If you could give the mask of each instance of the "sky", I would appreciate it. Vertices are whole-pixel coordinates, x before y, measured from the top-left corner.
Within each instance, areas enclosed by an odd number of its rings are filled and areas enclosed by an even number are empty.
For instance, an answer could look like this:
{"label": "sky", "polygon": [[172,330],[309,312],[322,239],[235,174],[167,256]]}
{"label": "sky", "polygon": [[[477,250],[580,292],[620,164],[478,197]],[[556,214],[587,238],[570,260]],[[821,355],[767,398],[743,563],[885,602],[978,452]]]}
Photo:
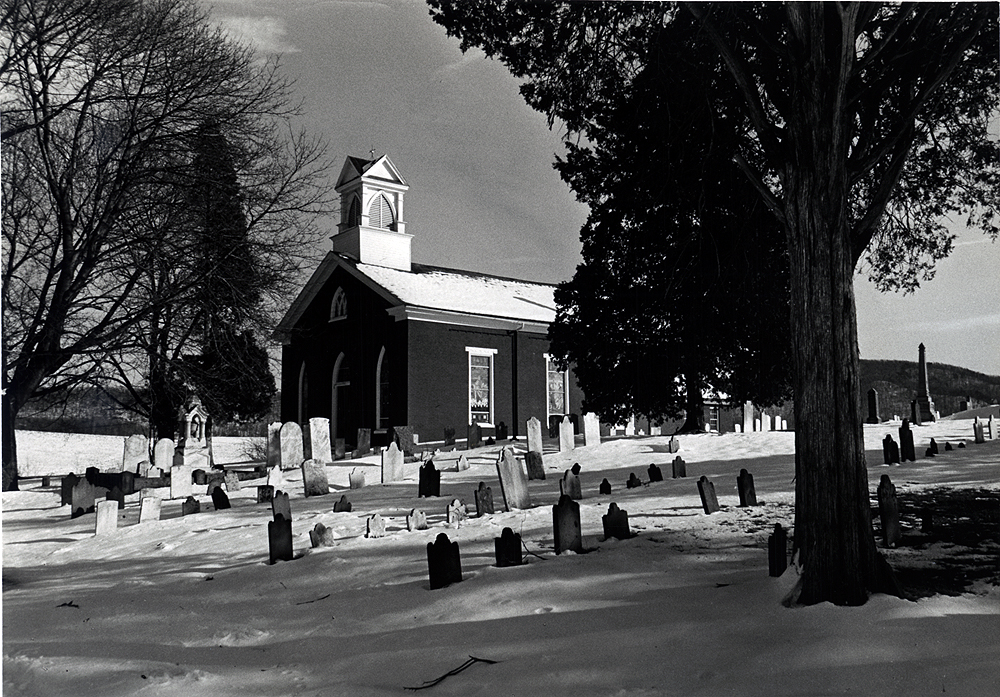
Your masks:
{"label": "sky", "polygon": [[[457,41],[431,20],[426,3],[414,0],[359,1],[341,0],[223,0],[213,3],[213,16],[237,35],[254,42],[261,54],[280,54],[285,74],[296,81],[296,95],[304,100],[304,124],[327,139],[338,165],[347,156],[389,155],[410,187],[406,200],[407,233],[413,234],[413,260],[419,262],[552,283],[570,279],[581,260],[579,234],[588,212],[551,167],[556,155],[562,152],[559,124],[550,130],[543,115],[528,108],[518,93],[519,82],[501,65],[477,50],[462,55]],[[861,276],[855,281],[861,358],[916,360],[919,343],[926,345],[928,361],[952,364],[1000,376],[1000,245],[958,225],[955,252],[938,265],[935,278],[910,295],[880,293]],[[332,235],[336,220],[327,221]]]}

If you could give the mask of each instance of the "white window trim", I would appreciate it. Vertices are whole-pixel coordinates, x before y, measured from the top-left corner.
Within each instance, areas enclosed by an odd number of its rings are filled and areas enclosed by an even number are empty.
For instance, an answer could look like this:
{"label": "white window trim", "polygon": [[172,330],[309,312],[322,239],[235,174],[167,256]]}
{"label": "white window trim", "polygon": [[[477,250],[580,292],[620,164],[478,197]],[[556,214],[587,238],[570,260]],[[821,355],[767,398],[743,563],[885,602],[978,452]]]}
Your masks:
{"label": "white window trim", "polygon": [[[560,416],[571,414],[569,370],[567,369],[562,371],[563,377],[563,391],[565,411]],[[545,391],[546,413],[546,421],[550,416],[558,414],[549,411],[548,377],[549,367],[551,360],[550,354],[544,352],[543,356],[545,361]]]}
{"label": "white window trim", "polygon": [[489,388],[490,392],[489,407],[490,410],[488,422],[484,423],[480,422],[482,426],[493,427],[495,419],[495,357],[499,349],[466,346],[465,349],[467,353],[467,385],[468,407],[468,424],[473,424],[472,415],[471,372],[471,356],[485,356],[490,358],[490,383]]}
{"label": "white window trim", "polygon": [[[329,322],[334,322],[344,320],[347,318],[346,305],[346,293],[343,289],[343,287],[338,287],[331,301]],[[337,301],[339,297],[344,297],[345,310],[344,314],[336,315],[335,317],[334,313],[336,310]]]}

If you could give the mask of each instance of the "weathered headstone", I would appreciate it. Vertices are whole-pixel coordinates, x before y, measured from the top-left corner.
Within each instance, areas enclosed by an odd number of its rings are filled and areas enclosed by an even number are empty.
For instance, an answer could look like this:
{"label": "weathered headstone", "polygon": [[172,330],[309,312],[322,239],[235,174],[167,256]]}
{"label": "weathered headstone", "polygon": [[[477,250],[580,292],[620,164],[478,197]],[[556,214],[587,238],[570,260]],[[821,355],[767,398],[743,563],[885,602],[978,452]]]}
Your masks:
{"label": "weathered headstone", "polygon": [[303,432],[303,457],[306,461],[310,459],[325,463],[333,461],[330,437],[330,420],[323,417],[311,417],[307,427]]}
{"label": "weathered headstone", "polygon": [[400,481],[404,478],[404,453],[394,440],[381,454],[381,482],[384,484]]}
{"label": "weathered headstone", "polygon": [[619,540],[629,539],[632,535],[629,525],[627,511],[621,510],[615,502],[611,502],[607,514],[602,516],[602,520],[605,540],[613,537]]}
{"label": "weathered headstone", "polygon": [[877,496],[883,536],[886,547],[896,547],[901,539],[901,532],[898,503],[896,495],[896,489],[888,475],[882,475],[877,490]]}
{"label": "weathered headstone", "polygon": [[118,506],[117,501],[111,500],[107,500],[96,503],[96,512],[95,535],[101,535],[116,532],[118,519]]}
{"label": "weathered headstone", "polygon": [[522,543],[520,534],[516,533],[509,527],[505,527],[502,532],[500,537],[494,539],[496,566],[501,568],[522,565],[523,563],[523,556],[521,551]]}
{"label": "weathered headstone", "polygon": [[470,469],[470,465],[467,457],[463,452],[459,456],[457,463],[457,470],[461,472],[462,471],[466,471]]}
{"label": "weathered headstone", "polygon": [[272,501],[272,515],[276,521],[279,517],[288,521],[292,521],[292,516],[290,508],[289,495],[281,491],[276,491],[273,496]]}
{"label": "weathered headstone", "polygon": [[200,502],[192,496],[189,496],[182,502],[181,509],[182,516],[196,514],[200,512]]}
{"label": "weathered headstone", "polygon": [[267,480],[267,484],[275,488],[276,490],[284,486],[284,476],[279,466],[275,466],[275,467],[268,469]]}
{"label": "weathered headstone", "polygon": [[455,429],[452,427],[444,427],[444,446],[450,446],[455,444]]}
{"label": "weathered headstone", "polygon": [[[165,472],[170,472],[173,462],[175,447],[173,440],[169,438],[161,438],[156,441],[153,450],[153,467],[157,468]],[[143,474],[149,477],[149,470]]]}
{"label": "weathered headstone", "polygon": [[661,469],[654,463],[651,463],[647,470],[649,482],[663,482],[663,477]]}
{"label": "weathered headstone", "polygon": [[878,394],[877,390],[874,388],[870,388],[867,393],[868,407],[868,413],[866,423],[871,424],[876,424],[880,423],[879,411]]}
{"label": "weathered headstone", "polygon": [[205,470],[201,469],[195,469],[192,473],[192,479],[193,483],[200,486],[204,486],[208,483],[208,479]]}
{"label": "weathered headstone", "polygon": [[961,443],[960,441],[957,447],[961,449],[962,448],[966,448],[966,444],[963,440]]}
{"label": "weathered headstone", "polygon": [[139,434],[133,434],[124,439],[123,455],[121,467],[121,471],[126,471],[137,472],[139,463],[149,460],[149,444],[148,439],[145,435]]}
{"label": "weathered headstone", "polygon": [[283,517],[276,517],[273,521],[268,522],[269,560],[272,565],[278,561],[289,561],[293,559],[292,525],[292,521]]}
{"label": "weathered headstone", "polygon": [[611,493],[612,489],[611,485],[608,479],[604,478],[601,483],[599,487],[599,493],[602,495],[608,495]]}
{"label": "weathered headstone", "polygon": [[555,550],[557,555],[565,551],[583,552],[582,539],[582,532],[580,516],[580,507],[578,503],[567,496],[562,494],[559,499],[558,503],[553,506],[553,523]]}
{"label": "weathered headstone", "polygon": [[915,462],[916,460],[913,432],[910,429],[908,421],[904,419],[899,429],[900,443],[900,457],[902,462],[911,461]]}
{"label": "weathered headstone", "polygon": [[704,510],[706,514],[711,514],[720,510],[720,509],[713,483],[704,475],[698,481],[698,488]]}
{"label": "weathered headstone", "polygon": [[162,499],[158,496],[146,496],[141,499],[140,503],[139,524],[159,521],[162,504]]}
{"label": "weathered headstone", "polygon": [[432,459],[421,465],[418,471],[418,498],[423,497],[436,497],[440,496],[440,473],[436,468]]}
{"label": "weathered headstone", "polygon": [[479,448],[482,444],[482,426],[478,423],[473,423],[468,425],[467,440],[467,449]]}
{"label": "weathered headstone", "polygon": [[276,467],[280,469],[281,457],[280,434],[280,430],[282,426],[281,422],[273,422],[268,425],[266,448],[266,465],[269,470]]}
{"label": "weathered headstone", "polygon": [[224,482],[227,492],[241,491],[241,483],[237,472],[233,471],[227,471],[224,476]]}
{"label": "weathered headstone", "polygon": [[188,465],[181,464],[170,467],[170,498],[174,499],[185,498],[193,494],[193,468]]}
{"label": "weathered headstone", "polygon": [[345,512],[352,512],[352,504],[347,499],[346,495],[342,495],[338,501],[334,503],[333,510],[334,513]]}
{"label": "weathered headstone", "polygon": [[325,526],[325,525],[319,521],[309,533],[312,548],[323,547],[333,547],[335,544],[335,537],[334,530]]}
{"label": "weathered headstone", "polygon": [[993,414],[990,414],[989,418],[984,427],[984,438],[987,440],[993,440],[998,436]]}
{"label": "weathered headstone", "polygon": [[73,499],[73,488],[82,479],[73,473],[71,473],[61,479],[60,491],[61,499],[60,505],[72,505]]}
{"label": "weathered headstone", "polygon": [[750,507],[758,505],[756,495],[753,475],[744,468],[741,469],[737,479],[737,485],[740,502],[740,507]]}
{"label": "weathered headstone", "polygon": [[414,452],[414,442],[413,427],[408,425],[398,426],[393,427],[392,439],[404,456],[413,456]]}
{"label": "weathered headstone", "polygon": [[546,478],[543,463],[543,457],[541,453],[528,450],[525,454],[525,461],[527,469],[528,480],[543,480]]}
{"label": "weathered headstone", "polygon": [[230,509],[231,505],[228,496],[222,487],[216,487],[211,492],[211,496],[215,510],[221,510]]}
{"label": "weathered headstone", "polygon": [[501,421],[497,424],[496,431],[496,441],[499,442],[503,441],[508,440],[508,428],[505,422]]}
{"label": "weathered headstone", "polygon": [[743,414],[742,429],[743,433],[751,433],[754,429],[754,408],[752,402],[746,401],[743,407]]}
{"label": "weathered headstone", "polygon": [[540,421],[535,417],[531,417],[527,422],[527,451],[543,454],[542,434]]}
{"label": "weathered headstone", "polygon": [[365,480],[365,475],[364,471],[358,468],[354,468],[349,474],[349,489],[359,489],[364,487],[366,483]]}
{"label": "weathered headstone", "polygon": [[71,518],[76,518],[95,511],[96,488],[91,482],[86,479],[80,479],[74,487],[71,496]]}
{"label": "weathered headstone", "polygon": [[301,465],[301,470],[303,479],[304,493],[305,497],[320,496],[329,494],[329,483],[327,474],[325,461],[310,459],[306,459]]}
{"label": "weathered headstone", "polygon": [[274,497],[275,487],[271,485],[257,485],[257,503],[268,503],[272,502]]}
{"label": "weathered headstone", "polygon": [[343,460],[346,456],[346,440],[343,438],[335,438],[334,440],[333,457],[335,461]]}
{"label": "weathered headstone", "polygon": [[115,501],[119,510],[125,508],[125,495],[121,488],[116,485],[111,488],[108,492],[106,499],[107,500]]}
{"label": "weathered headstone", "polygon": [[642,481],[638,478],[633,471],[626,482],[626,489],[639,488],[642,486]]}
{"label": "weathered headstone", "polygon": [[671,436],[670,440],[668,442],[668,449],[671,454],[678,452],[680,448],[679,440],[675,436]]}
{"label": "weathered headstone", "polygon": [[575,440],[573,424],[568,415],[563,417],[559,425],[559,440],[560,452],[567,452],[575,449]]}
{"label": "weathered headstone", "polygon": [[772,577],[780,577],[785,571],[787,567],[787,534],[780,524],[775,524],[774,532],[768,537],[768,547],[769,575]]}
{"label": "weathered headstone", "polygon": [[365,538],[379,538],[384,537],[386,533],[386,529],[384,520],[380,514],[375,513],[367,518],[366,525],[366,529]]}
{"label": "weathered headstone", "polygon": [[480,482],[478,488],[475,490],[474,495],[477,513],[477,517],[482,517],[486,515],[494,513],[494,505],[491,487],[487,487],[485,482]]}
{"label": "weathered headstone", "polygon": [[459,499],[455,498],[448,505],[446,509],[446,519],[448,524],[458,527],[462,521],[468,518],[468,512],[466,504]]}
{"label": "weathered headstone", "polygon": [[600,423],[598,416],[592,412],[588,412],[584,414],[584,443],[586,447],[597,445],[601,444]]}
{"label": "weathered headstone", "polygon": [[952,451],[953,447],[950,442],[945,442],[944,450],[947,452],[948,451]]}
{"label": "weathered headstone", "polygon": [[511,448],[503,448],[496,465],[506,510],[513,508],[524,510],[530,508],[531,504],[525,472],[519,461],[515,457]]}
{"label": "weathered headstone", "polygon": [[893,439],[890,433],[886,435],[882,442],[883,446],[883,457],[885,465],[900,464],[900,452],[898,444]]}
{"label": "weathered headstone", "polygon": [[359,428],[357,436],[357,448],[355,452],[355,457],[362,457],[368,455],[371,450],[371,428]]}
{"label": "weathered headstone", "polygon": [[973,426],[974,444],[981,444],[985,443],[985,432],[984,425],[977,415],[974,419]]}
{"label": "weathered headstone", "polygon": [[412,509],[406,517],[407,530],[411,532],[418,530],[423,530],[428,529],[426,514],[421,509]]}
{"label": "weathered headstone", "polygon": [[672,478],[686,478],[686,462],[679,456],[677,456],[672,463]]}
{"label": "weathered headstone", "polygon": [[434,590],[462,581],[462,577],[459,546],[457,542],[451,542],[445,533],[440,533],[434,543],[428,543],[427,548],[430,589]]}
{"label": "weathered headstone", "polygon": [[293,470],[300,467],[304,459],[303,437],[302,430],[298,423],[290,421],[283,424],[279,431],[280,459],[280,468],[284,471]]}
{"label": "weathered headstone", "polygon": [[582,489],[579,475],[572,472],[572,470],[566,470],[563,477],[559,482],[561,495],[566,495],[575,500],[582,500]]}

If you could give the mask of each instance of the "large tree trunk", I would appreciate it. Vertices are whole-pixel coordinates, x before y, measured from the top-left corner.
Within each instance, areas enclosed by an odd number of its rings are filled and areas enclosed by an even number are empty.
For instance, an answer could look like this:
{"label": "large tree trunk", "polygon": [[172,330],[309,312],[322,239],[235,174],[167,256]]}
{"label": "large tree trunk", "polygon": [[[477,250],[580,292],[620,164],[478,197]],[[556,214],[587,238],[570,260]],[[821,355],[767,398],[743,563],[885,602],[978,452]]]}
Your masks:
{"label": "large tree trunk", "polygon": [[841,605],[863,605],[870,592],[893,589],[891,572],[876,548],[872,527],[859,394],[859,358],[853,283],[854,264],[849,239],[847,161],[851,125],[843,117],[843,62],[853,60],[841,37],[842,26],[832,8],[819,3],[803,6],[808,20],[798,25],[801,54],[797,63],[799,94],[793,93],[788,145],[791,157],[783,182],[790,262],[791,318],[794,364],[796,481],[795,542],[802,566],[798,602],[807,604],[827,601]]}
{"label": "large tree trunk", "polygon": [[8,389],[4,389],[2,396],[2,414],[0,418],[2,422],[2,458],[2,491],[15,491],[19,489],[16,444],[16,436],[12,395]]}
{"label": "large tree trunk", "polygon": [[679,431],[685,433],[705,433],[705,427],[703,382],[696,371],[692,370],[685,375],[686,402],[685,409],[685,421]]}

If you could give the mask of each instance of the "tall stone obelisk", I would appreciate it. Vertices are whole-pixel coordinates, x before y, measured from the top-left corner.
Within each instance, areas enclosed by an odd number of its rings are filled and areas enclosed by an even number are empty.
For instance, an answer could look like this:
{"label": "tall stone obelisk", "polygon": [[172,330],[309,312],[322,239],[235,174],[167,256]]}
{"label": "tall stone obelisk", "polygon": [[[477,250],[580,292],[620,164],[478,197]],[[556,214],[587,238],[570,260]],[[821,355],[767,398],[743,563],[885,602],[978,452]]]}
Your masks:
{"label": "tall stone obelisk", "polygon": [[916,398],[914,401],[914,416],[917,423],[936,421],[936,414],[933,401],[929,395],[925,346],[921,343],[919,349],[918,384]]}

